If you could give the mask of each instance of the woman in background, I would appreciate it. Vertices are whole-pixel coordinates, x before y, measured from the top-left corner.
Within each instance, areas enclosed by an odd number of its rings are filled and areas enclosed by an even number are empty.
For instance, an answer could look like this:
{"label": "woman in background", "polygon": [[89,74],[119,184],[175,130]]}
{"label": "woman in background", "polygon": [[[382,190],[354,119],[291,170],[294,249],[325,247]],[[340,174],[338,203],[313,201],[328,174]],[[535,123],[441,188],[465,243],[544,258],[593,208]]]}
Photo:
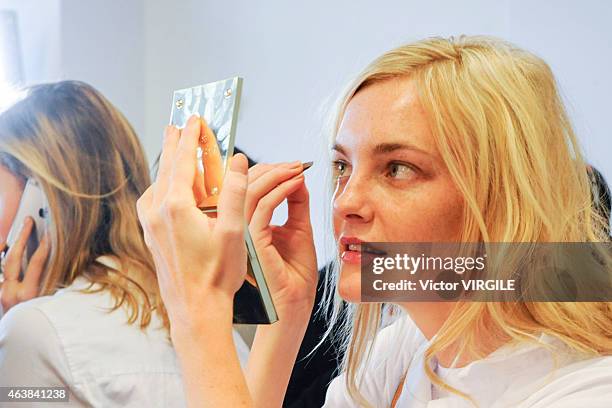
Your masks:
{"label": "woman in background", "polygon": [[[136,200],[150,184],[147,162],[141,145],[132,128],[120,112],[94,88],[81,82],[66,81],[27,88],[23,98],[0,114],[0,172],[2,176],[0,199],[2,249],[27,178],[36,180],[47,198],[49,209],[46,238],[32,259],[23,279],[19,277],[23,248],[32,227],[31,219],[24,224],[19,240],[9,251],[3,263],[4,282],[1,289],[2,304],[8,311],[0,321],[0,387],[68,387],[71,406],[124,407],[164,407],[185,405],[183,387],[174,351],[169,338],[169,322],[160,295],[153,263],[136,216]],[[40,297],[15,305],[35,296]]]}

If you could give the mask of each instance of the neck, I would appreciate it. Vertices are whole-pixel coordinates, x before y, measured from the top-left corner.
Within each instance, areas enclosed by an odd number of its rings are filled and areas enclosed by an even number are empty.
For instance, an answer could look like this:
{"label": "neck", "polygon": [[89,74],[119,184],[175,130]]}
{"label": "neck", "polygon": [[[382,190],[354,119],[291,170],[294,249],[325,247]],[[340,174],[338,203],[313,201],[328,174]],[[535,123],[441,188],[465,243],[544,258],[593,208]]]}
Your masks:
{"label": "neck", "polygon": [[[428,340],[432,339],[446,322],[457,304],[450,302],[410,302],[398,304],[410,317]],[[459,352],[459,340],[456,340],[443,350],[435,354],[439,364],[443,367],[462,367],[467,365],[477,359],[472,355],[488,355],[507,342],[509,338],[505,336],[501,338],[492,336],[490,332],[482,332],[476,334],[478,341],[475,352],[468,355],[463,354],[458,360],[456,358]],[[488,327],[488,322],[484,322],[484,327]]]}

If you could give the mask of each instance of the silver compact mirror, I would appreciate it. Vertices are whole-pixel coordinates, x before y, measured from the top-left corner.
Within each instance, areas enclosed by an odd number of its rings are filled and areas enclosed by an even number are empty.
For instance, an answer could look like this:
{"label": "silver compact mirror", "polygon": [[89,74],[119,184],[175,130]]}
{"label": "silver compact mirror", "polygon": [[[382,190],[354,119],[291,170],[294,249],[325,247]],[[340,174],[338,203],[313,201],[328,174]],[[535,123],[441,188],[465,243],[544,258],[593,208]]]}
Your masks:
{"label": "silver compact mirror", "polygon": [[[189,118],[195,114],[200,116],[208,127],[201,137],[197,153],[198,157],[198,170],[206,181],[206,199],[197,205],[205,212],[216,212],[216,200],[222,188],[222,180],[229,163],[229,159],[233,154],[237,120],[243,80],[239,76],[223,80],[174,91],[170,123],[180,129],[184,128]],[[245,227],[245,244],[247,248],[248,259],[247,278],[234,297],[233,322],[237,324],[269,324],[279,320],[249,231]],[[222,161],[221,166],[223,174],[216,174],[216,170],[208,169],[204,165],[206,155],[213,153],[217,156],[213,149],[218,149]]]}

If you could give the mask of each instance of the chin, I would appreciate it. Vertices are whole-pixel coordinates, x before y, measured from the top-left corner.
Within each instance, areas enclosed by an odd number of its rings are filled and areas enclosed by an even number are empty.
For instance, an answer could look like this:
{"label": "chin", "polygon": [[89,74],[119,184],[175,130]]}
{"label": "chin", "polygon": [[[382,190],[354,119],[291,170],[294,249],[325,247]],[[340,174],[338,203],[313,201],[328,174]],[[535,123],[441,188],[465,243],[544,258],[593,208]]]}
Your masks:
{"label": "chin", "polygon": [[360,267],[355,268],[351,265],[341,265],[340,270],[340,278],[338,282],[338,293],[342,299],[350,303],[360,303],[361,299],[361,274]]}

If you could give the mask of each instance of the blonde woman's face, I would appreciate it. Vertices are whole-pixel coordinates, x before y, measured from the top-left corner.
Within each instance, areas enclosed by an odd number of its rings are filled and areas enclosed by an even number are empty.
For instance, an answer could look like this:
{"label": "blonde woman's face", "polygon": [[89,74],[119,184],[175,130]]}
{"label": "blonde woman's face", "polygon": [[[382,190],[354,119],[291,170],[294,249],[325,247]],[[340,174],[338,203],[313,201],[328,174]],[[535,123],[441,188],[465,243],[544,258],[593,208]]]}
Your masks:
{"label": "blonde woman's face", "polygon": [[334,229],[341,261],[339,292],[346,301],[359,302],[361,274],[360,269],[361,254],[358,242],[450,242],[459,240],[462,227],[462,197],[456,188],[437,150],[426,116],[419,103],[414,82],[403,77],[373,84],[358,92],[349,103],[341,124],[332,152],[334,172],[337,181],[333,202]]}
{"label": "blonde woman's face", "polygon": [[0,247],[0,251],[4,249],[7,237],[17,212],[24,187],[23,183],[19,178],[15,176],[4,167],[0,165]]}

